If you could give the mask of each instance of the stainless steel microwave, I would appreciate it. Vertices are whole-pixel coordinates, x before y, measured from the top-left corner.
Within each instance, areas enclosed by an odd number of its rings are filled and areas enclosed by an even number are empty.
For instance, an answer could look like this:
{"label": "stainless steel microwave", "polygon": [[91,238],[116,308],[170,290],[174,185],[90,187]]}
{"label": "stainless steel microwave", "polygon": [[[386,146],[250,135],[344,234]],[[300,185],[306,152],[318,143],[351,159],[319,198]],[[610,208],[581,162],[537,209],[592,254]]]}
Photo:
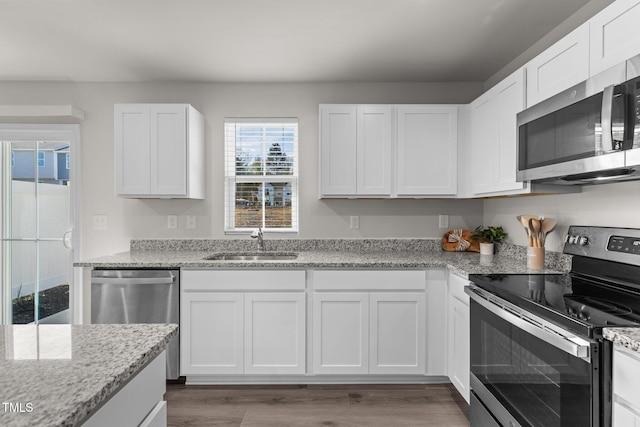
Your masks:
{"label": "stainless steel microwave", "polygon": [[570,185],[592,184],[626,180],[640,179],[640,56],[606,71],[523,111],[517,115],[518,136],[517,149],[517,181]]}

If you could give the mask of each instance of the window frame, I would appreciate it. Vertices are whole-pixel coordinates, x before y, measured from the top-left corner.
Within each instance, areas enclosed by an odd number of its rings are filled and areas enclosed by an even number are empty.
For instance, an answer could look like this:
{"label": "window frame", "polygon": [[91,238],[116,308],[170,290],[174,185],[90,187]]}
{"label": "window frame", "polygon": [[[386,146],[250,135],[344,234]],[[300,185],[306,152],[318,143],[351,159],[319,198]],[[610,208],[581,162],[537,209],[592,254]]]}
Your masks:
{"label": "window frame", "polygon": [[[224,143],[225,147],[224,166],[225,179],[224,210],[224,234],[250,234],[258,227],[236,227],[236,184],[243,183],[257,183],[261,185],[262,193],[260,198],[262,219],[261,225],[264,232],[273,233],[286,233],[299,234],[299,177],[298,173],[299,157],[299,123],[298,118],[250,117],[232,117],[224,119]],[[246,127],[261,127],[265,129],[269,127],[290,126],[295,128],[294,134],[292,158],[292,169],[291,174],[282,175],[268,174],[266,164],[270,146],[265,138],[262,142],[262,174],[237,174],[236,167],[237,145],[236,141],[238,125]],[[291,227],[283,228],[265,227],[265,204],[267,200],[264,191],[269,183],[289,183],[288,189],[291,193]]]}

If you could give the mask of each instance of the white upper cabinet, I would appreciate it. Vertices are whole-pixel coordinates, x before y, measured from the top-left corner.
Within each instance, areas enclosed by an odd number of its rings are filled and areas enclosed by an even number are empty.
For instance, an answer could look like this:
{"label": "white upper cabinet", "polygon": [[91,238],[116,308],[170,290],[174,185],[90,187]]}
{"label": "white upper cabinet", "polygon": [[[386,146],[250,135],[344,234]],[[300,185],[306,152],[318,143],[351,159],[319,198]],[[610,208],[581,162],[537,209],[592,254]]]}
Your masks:
{"label": "white upper cabinet", "polygon": [[392,121],[392,107],[385,105],[365,105],[357,107],[357,195],[386,196],[391,195],[392,137],[391,129]]}
{"label": "white upper cabinet", "polygon": [[528,187],[525,183],[516,181],[517,113],[524,109],[524,70],[520,69],[502,81],[471,103],[469,107],[469,115],[470,125],[468,159],[470,172],[467,178],[472,194],[481,196],[499,193],[500,195],[517,194],[528,191]]}
{"label": "white upper cabinet", "polygon": [[455,196],[457,189],[457,149],[458,105],[398,105],[397,110],[397,196],[423,196],[428,195]]}
{"label": "white upper cabinet", "polygon": [[320,105],[320,196],[353,196],[357,194],[357,176],[356,169],[357,147],[357,105]]}
{"label": "white upper cabinet", "polygon": [[320,105],[320,197],[430,197],[455,196],[457,187],[457,147],[458,105]]}
{"label": "white upper cabinet", "polygon": [[321,161],[320,196],[325,197],[387,197],[391,196],[392,136],[392,106],[386,105],[320,105],[320,139]]}
{"label": "white upper cabinet", "polygon": [[115,104],[114,109],[114,127],[116,190],[118,196],[137,198],[189,198],[204,199],[204,117],[188,104]]}
{"label": "white upper cabinet", "polygon": [[467,177],[470,182],[470,189],[473,194],[487,193],[493,191],[493,177],[494,173],[493,160],[496,154],[497,147],[495,143],[498,137],[497,116],[497,104],[494,91],[489,91],[472,102],[469,107],[469,122],[470,126],[469,139],[468,162],[470,172]]}
{"label": "white upper cabinet", "polygon": [[589,21],[590,25],[590,74],[595,75],[640,53],[640,32],[636,30],[640,21],[640,0],[616,0]]}
{"label": "white upper cabinet", "polygon": [[527,108],[589,78],[589,23],[585,23],[529,62],[525,67],[527,77],[526,92]]}

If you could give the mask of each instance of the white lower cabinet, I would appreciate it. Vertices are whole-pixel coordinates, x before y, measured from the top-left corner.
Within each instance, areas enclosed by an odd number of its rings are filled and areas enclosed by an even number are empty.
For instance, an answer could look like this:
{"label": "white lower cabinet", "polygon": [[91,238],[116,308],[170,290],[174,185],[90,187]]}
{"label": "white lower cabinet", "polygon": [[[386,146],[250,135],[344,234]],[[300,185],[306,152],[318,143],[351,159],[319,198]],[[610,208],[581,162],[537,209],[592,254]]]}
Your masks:
{"label": "white lower cabinet", "polygon": [[368,295],[364,293],[322,293],[316,292],[313,296],[313,372],[329,374],[368,374],[369,364],[369,310]]}
{"label": "white lower cabinet", "polygon": [[306,325],[305,271],[227,271],[187,270],[182,272],[181,291],[181,375],[218,375],[223,374],[276,375],[305,373]]}
{"label": "white lower cabinet", "polygon": [[314,276],[313,311],[313,375],[345,374],[354,375],[367,374],[424,375],[426,371],[425,271],[315,271]]}
{"label": "white lower cabinet", "polygon": [[464,293],[464,287],[469,284],[468,280],[453,273],[449,273],[449,277],[448,328],[448,375],[451,382],[469,404],[470,397],[470,316],[469,299],[468,295]]}
{"label": "white lower cabinet", "polygon": [[249,293],[244,295],[244,318],[245,322],[244,349],[244,374],[305,374],[305,366],[305,293],[289,293]]}
{"label": "white lower cabinet", "polygon": [[640,354],[627,349],[615,343],[613,358],[613,377],[612,382],[613,400],[613,427],[640,427],[640,387],[636,379],[640,376]]}
{"label": "white lower cabinet", "polygon": [[239,293],[209,292],[183,292],[181,301],[181,375],[204,374],[242,374],[244,369],[243,356],[243,335],[244,327],[243,294]]}
{"label": "white lower cabinet", "polygon": [[425,374],[425,293],[330,293],[316,292],[314,295],[313,374]]}
{"label": "white lower cabinet", "polygon": [[95,427],[129,426],[152,427],[167,427],[166,401],[163,400],[166,389],[166,352],[163,351],[111,397],[91,416],[83,422],[82,426]]}
{"label": "white lower cabinet", "polygon": [[370,307],[370,367],[369,372],[373,374],[425,374],[425,293],[370,293],[369,299]]}
{"label": "white lower cabinet", "polygon": [[[332,376],[341,376],[344,381],[367,380],[366,377],[402,378],[407,381],[421,380],[426,375],[441,379],[446,378],[447,370],[445,321],[447,305],[446,271],[442,269],[412,270],[241,270],[183,269],[181,273],[181,373],[193,382],[228,382],[315,381],[325,382]],[[284,379],[275,376],[289,375]]]}

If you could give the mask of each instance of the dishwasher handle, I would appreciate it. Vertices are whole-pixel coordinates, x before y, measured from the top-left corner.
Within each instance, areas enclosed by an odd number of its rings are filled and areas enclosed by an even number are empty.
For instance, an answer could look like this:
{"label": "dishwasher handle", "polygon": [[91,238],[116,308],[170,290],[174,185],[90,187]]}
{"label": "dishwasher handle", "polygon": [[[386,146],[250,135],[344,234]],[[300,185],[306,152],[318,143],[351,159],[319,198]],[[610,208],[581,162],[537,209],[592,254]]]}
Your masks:
{"label": "dishwasher handle", "polygon": [[149,284],[153,285],[162,284],[171,285],[174,281],[173,277],[159,278],[100,278],[92,277],[92,284],[102,284],[137,285],[144,285]]}

